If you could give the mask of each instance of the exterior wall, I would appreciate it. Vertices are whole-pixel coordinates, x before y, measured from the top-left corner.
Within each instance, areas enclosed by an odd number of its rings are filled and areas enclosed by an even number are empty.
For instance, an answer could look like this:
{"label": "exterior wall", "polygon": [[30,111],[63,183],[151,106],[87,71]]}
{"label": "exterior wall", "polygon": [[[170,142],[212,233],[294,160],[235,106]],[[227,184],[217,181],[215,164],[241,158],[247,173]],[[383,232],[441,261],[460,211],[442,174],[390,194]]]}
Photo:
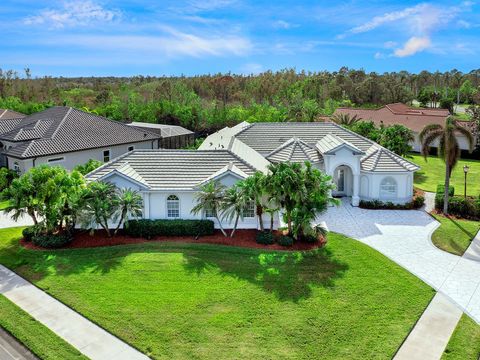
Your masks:
{"label": "exterior wall", "polygon": [[[21,160],[9,157],[8,160],[9,168],[13,169],[13,165],[16,161],[19,164],[21,173],[23,173],[32,167],[43,164],[63,166],[68,170],[72,170],[77,165],[85,164],[89,159],[95,159],[103,162],[103,151],[110,150],[110,160],[115,158],[128,152],[128,148],[133,145],[135,149],[152,149],[152,140],[149,141],[127,144],[118,145],[107,147],[67,153],[36,158],[34,162],[33,159],[27,159]],[[48,162],[49,159],[58,158],[63,158],[65,160],[51,163]],[[153,140],[153,148],[157,148],[157,140]]]}
{"label": "exterior wall", "polygon": [[[412,200],[413,192],[413,172],[395,173],[376,173],[362,172],[360,178],[360,200],[372,200],[377,199],[385,202],[389,201],[400,204],[408,202]],[[385,196],[381,196],[380,185],[383,179],[388,177],[390,177],[394,179],[397,185],[396,196],[392,197]]]}
{"label": "exterior wall", "polygon": [[[414,133],[414,141],[410,143],[414,152],[420,152],[421,150],[421,144],[419,138],[419,133]],[[458,142],[461,150],[469,150],[467,139],[462,135],[456,135],[457,139]],[[432,148],[437,148],[438,146],[438,140],[437,140],[432,143]]]}

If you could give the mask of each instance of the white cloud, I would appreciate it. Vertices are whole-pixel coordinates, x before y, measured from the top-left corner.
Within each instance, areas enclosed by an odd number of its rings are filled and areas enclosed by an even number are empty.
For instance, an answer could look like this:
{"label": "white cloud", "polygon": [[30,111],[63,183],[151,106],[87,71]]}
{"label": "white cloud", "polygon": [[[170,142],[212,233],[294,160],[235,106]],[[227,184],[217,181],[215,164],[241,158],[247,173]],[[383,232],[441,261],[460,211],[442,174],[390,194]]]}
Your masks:
{"label": "white cloud", "polygon": [[431,41],[429,37],[411,37],[404,45],[403,47],[395,50],[393,54],[397,57],[405,57],[413,55],[418,52],[425,50],[431,46]]}
{"label": "white cloud", "polygon": [[250,75],[251,74],[255,75],[261,73],[264,69],[262,65],[257,63],[248,63],[244,65],[243,65],[241,69],[241,72],[244,74]]}
{"label": "white cloud", "polygon": [[384,48],[389,49],[396,47],[398,43],[394,41],[388,41],[384,43]]}
{"label": "white cloud", "polygon": [[297,24],[293,24],[283,20],[278,20],[273,23],[273,26],[278,29],[286,29],[286,30],[297,27],[299,26]]}
{"label": "white cloud", "polygon": [[62,9],[47,9],[43,10],[37,15],[30,16],[23,20],[26,25],[46,25],[50,28],[63,28],[67,26],[77,26],[86,25],[93,22],[110,22],[120,16],[120,12],[116,10],[110,10],[104,9],[101,5],[89,0],[83,1],[75,1],[65,2]]}
{"label": "white cloud", "polygon": [[137,56],[161,56],[171,58],[177,58],[183,56],[194,57],[198,58],[208,56],[224,56],[228,55],[241,56],[248,54],[252,50],[252,45],[249,39],[243,37],[231,35],[215,36],[202,36],[181,32],[169,27],[163,27],[163,34],[157,36],[151,35],[83,35],[58,36],[53,39],[42,42],[48,45],[73,45],[94,50],[104,50],[114,53],[125,53]]}
{"label": "white cloud", "polygon": [[376,52],[374,56],[375,59],[385,59],[387,57],[384,53],[378,52]]}
{"label": "white cloud", "polygon": [[190,0],[186,9],[190,12],[198,12],[211,11],[222,8],[232,5],[238,1],[236,0]]}

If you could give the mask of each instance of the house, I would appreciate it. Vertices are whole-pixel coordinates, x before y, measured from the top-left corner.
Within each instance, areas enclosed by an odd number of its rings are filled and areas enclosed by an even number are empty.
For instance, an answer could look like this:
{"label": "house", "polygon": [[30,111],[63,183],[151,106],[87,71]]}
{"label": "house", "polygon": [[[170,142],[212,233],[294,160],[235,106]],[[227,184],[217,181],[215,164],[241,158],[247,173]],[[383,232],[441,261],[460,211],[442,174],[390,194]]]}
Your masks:
{"label": "house", "polygon": [[180,126],[175,125],[159,124],[139,122],[132,122],[127,124],[128,125],[140,129],[144,129],[151,132],[155,133],[161,136],[159,143],[159,148],[172,149],[177,149],[184,148],[194,143],[195,136],[194,132]]}
{"label": "house", "polygon": [[6,109],[0,109],[0,120],[6,120],[22,118],[26,116],[26,115],[12,110]]}
{"label": "house", "polygon": [[[350,197],[353,206],[358,206],[360,200],[369,200],[376,199],[398,203],[404,203],[412,200],[413,188],[413,173],[419,169],[416,165],[400,157],[377,144],[334,123],[257,123],[251,124],[244,122],[231,128],[227,127],[207,137],[198,150],[137,150],[123,155],[86,175],[87,181],[109,181],[121,188],[132,188],[141,192],[144,200],[144,217],[153,219],[160,218],[188,218],[210,217],[212,214],[191,215],[191,209],[196,205],[194,197],[202,185],[214,179],[229,187],[257,171],[267,173],[269,164],[280,162],[311,162],[313,166],[332,176],[337,188],[332,195]],[[246,228],[259,226],[252,203],[239,227]]]}
{"label": "house", "polygon": [[21,118],[0,121],[0,157],[3,161],[3,165],[22,173],[33,167],[43,164],[60,165],[70,170],[77,165],[86,163],[90,158],[105,162],[135,149],[157,149],[160,136],[151,132],[131,127],[120,122],[114,121],[69,107],[53,107],[43,111]]}
{"label": "house", "polygon": [[[414,135],[414,140],[411,144],[414,152],[421,152],[421,144],[419,138],[419,134],[426,125],[435,124],[444,125],[446,119],[450,114],[447,109],[438,109],[412,108],[402,103],[395,103],[386,105],[378,109],[342,108],[338,108],[334,114],[348,114],[352,116],[356,116],[365,121],[372,121],[378,126],[382,124],[386,126],[390,125],[399,124],[403,125],[413,131]],[[462,150],[469,150],[467,139],[462,135],[457,133],[457,139]],[[439,142],[435,142],[432,147],[437,147]],[[463,122],[467,125],[469,122]]]}

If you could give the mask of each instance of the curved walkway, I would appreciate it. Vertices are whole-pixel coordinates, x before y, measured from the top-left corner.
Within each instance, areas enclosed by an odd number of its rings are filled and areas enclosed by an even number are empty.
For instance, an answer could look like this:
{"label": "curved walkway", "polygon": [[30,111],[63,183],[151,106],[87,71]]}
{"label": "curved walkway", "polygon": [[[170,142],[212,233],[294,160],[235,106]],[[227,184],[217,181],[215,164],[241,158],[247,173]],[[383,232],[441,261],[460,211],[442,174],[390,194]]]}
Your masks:
{"label": "curved walkway", "polygon": [[440,250],[431,243],[430,237],[434,230],[438,227],[439,223],[424,211],[380,210],[369,210],[353,207],[349,203],[345,198],[341,205],[337,207],[332,207],[324,214],[319,217],[320,221],[325,221],[330,230],[355,238],[379,251],[412,273],[449,298],[478,323],[480,323],[480,262],[464,257],[460,257]]}

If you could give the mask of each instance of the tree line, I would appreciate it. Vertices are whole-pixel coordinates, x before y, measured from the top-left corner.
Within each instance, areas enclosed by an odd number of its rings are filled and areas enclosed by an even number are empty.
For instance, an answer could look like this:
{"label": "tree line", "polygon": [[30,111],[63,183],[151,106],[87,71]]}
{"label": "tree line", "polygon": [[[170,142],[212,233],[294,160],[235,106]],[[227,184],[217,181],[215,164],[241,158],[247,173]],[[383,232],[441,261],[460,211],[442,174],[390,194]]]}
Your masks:
{"label": "tree line", "polygon": [[399,102],[408,103],[417,98],[425,106],[435,106],[441,103],[448,106],[451,102],[472,103],[477,101],[480,82],[480,70],[463,73],[455,69],[447,72],[433,72],[423,71],[417,74],[404,71],[379,74],[379,73],[344,68],[337,71],[306,72],[287,69],[275,72],[269,71],[256,75],[212,74],[195,76],[159,77],[145,76],[123,77],[81,77],[77,78],[51,77],[33,78],[28,67],[23,75],[13,71],[0,71],[0,108],[7,108],[29,114],[57,105],[72,106],[120,121],[141,121],[157,123],[177,124],[199,132],[209,132],[244,121],[313,121],[322,116],[331,116],[338,106],[377,107],[388,103]]}

